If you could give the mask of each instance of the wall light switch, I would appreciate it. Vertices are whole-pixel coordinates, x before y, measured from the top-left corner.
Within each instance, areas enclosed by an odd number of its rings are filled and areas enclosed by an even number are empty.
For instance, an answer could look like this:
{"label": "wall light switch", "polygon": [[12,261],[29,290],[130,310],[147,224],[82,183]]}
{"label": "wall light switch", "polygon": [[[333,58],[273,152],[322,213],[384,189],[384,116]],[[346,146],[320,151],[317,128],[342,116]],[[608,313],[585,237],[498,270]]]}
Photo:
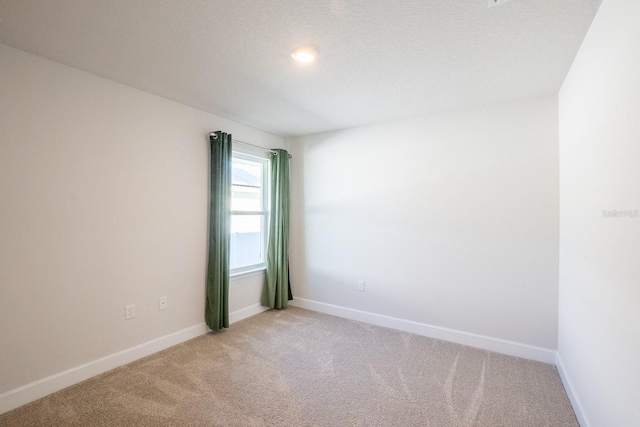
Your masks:
{"label": "wall light switch", "polygon": [[159,298],[159,309],[162,310],[166,309],[167,307],[167,296],[164,296]]}
{"label": "wall light switch", "polygon": [[359,280],[358,283],[358,290],[361,291],[365,291],[365,281],[361,280]]}

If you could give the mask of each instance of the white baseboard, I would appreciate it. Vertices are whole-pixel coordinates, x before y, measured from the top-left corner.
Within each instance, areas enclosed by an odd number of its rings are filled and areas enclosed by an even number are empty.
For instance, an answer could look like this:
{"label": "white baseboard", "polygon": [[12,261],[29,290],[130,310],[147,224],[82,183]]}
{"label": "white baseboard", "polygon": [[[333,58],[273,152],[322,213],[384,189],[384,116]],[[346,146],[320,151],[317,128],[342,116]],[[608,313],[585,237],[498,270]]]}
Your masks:
{"label": "white baseboard", "polygon": [[[309,300],[297,298],[290,302],[291,305],[337,316],[434,338],[546,363],[556,363],[562,379],[582,427],[590,426],[581,415],[581,407],[571,388],[570,383],[564,374],[561,363],[554,350],[547,349],[440,327],[392,317]],[[210,330],[202,323],[147,342],[88,363],[67,370],[0,394],[0,414],[8,411],[95,376],[180,343],[204,334]],[[253,305],[230,313],[230,323],[234,323],[260,313],[269,309],[258,304]]]}
{"label": "white baseboard", "polygon": [[210,329],[203,323],[155,339],[133,347],[64,371],[0,394],[0,414],[8,411],[85,380],[164,349],[196,337],[205,333]]}
{"label": "white baseboard", "polygon": [[300,298],[295,298],[289,304],[299,307],[323,313],[394,329],[442,340],[496,352],[504,354],[547,363],[554,364],[556,360],[556,351],[539,347],[451,329],[388,316]]}
{"label": "white baseboard", "polygon": [[588,420],[582,404],[575,391],[573,384],[566,371],[559,353],[556,353],[556,366],[566,392],[581,427],[590,427],[591,425]]}
{"label": "white baseboard", "polygon": [[[190,327],[121,351],[99,359],[64,371],[0,394],[0,414],[4,413],[50,394],[68,387],[90,378],[152,354],[204,334],[211,330],[204,323]],[[230,323],[234,323],[269,309],[256,304],[229,314]]]}
{"label": "white baseboard", "polygon": [[265,311],[269,310],[269,307],[265,307],[260,304],[256,304],[230,313],[229,318],[230,323],[234,323],[239,321],[250,317]]}

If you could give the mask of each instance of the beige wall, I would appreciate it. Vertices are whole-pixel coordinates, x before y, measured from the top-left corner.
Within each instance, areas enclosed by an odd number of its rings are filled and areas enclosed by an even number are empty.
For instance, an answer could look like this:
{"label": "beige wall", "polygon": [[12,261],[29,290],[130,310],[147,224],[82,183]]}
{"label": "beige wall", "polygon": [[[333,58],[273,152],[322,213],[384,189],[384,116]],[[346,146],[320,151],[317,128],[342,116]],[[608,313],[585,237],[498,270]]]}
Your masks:
{"label": "beige wall", "polygon": [[[203,322],[206,263],[208,194],[208,132],[220,129],[233,133],[235,138],[270,147],[282,147],[284,140],[273,135],[0,45],[0,347],[0,394],[41,379]],[[231,288],[231,312],[259,303],[261,275],[233,281]],[[124,306],[136,304],[137,318],[124,321]],[[168,310],[158,311],[158,297],[168,296]]]}
{"label": "beige wall", "polygon": [[[287,142],[295,159],[292,166],[293,182],[292,277],[294,296],[320,303],[331,312],[349,313],[368,320],[377,319],[386,325],[402,324],[411,330],[418,323],[435,327],[427,330],[437,335],[444,328],[460,333],[436,336],[473,344],[484,337],[494,341],[488,347],[499,350],[503,340],[548,350],[543,360],[553,360],[557,339],[558,247],[558,150],[557,97],[552,96],[305,137]],[[357,290],[359,279],[366,282],[364,293]],[[373,313],[376,317],[366,317],[362,312]],[[537,358],[525,350],[524,356]]]}
{"label": "beige wall", "polygon": [[630,210],[632,215],[640,209],[640,27],[640,3],[636,0],[604,0],[597,14],[560,92],[560,257],[559,340],[558,352],[568,390],[584,427],[636,426],[640,424],[640,292],[640,217],[603,217],[602,210]]}

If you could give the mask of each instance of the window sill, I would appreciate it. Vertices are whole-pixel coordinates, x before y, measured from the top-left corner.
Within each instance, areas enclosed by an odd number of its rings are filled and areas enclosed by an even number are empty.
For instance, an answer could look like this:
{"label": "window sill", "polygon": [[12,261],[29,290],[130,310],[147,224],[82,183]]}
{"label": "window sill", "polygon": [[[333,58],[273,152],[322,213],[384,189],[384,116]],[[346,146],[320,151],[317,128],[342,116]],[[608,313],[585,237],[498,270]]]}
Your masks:
{"label": "window sill", "polygon": [[266,271],[266,267],[261,267],[254,270],[246,271],[235,273],[230,274],[230,282],[250,277],[254,276],[263,275],[264,275]]}

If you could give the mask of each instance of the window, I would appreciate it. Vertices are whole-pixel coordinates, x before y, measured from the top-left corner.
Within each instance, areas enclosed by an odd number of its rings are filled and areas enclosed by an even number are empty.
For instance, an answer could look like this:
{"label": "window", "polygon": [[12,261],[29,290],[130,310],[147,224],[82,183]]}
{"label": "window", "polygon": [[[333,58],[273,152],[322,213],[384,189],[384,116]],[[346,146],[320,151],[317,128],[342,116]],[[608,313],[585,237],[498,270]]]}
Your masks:
{"label": "window", "polygon": [[268,174],[269,163],[267,159],[234,152],[232,160],[232,182],[230,254],[230,273],[234,275],[247,272],[266,268],[266,255],[268,220]]}

